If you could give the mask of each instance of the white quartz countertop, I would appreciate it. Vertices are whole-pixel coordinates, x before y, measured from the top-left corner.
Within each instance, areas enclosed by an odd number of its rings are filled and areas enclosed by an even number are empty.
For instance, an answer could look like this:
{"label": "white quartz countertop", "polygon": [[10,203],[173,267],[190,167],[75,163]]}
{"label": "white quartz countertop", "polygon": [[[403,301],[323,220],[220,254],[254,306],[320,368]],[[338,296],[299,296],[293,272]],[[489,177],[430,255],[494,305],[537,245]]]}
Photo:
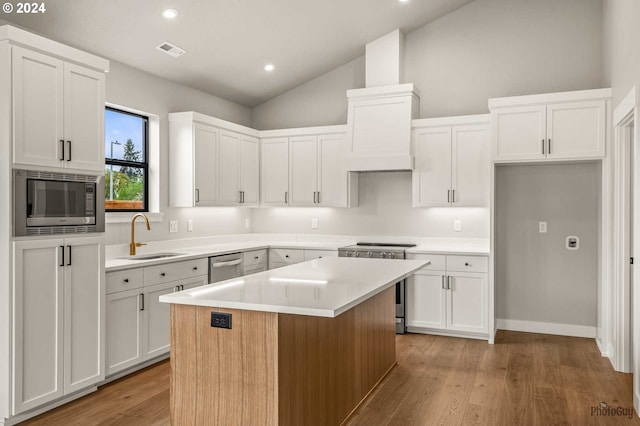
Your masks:
{"label": "white quartz countertop", "polygon": [[153,242],[137,250],[139,254],[147,254],[163,252],[181,253],[180,255],[166,258],[147,260],[133,260],[127,259],[127,245],[107,246],[107,254],[105,264],[106,272],[142,267],[237,252],[273,248],[315,250],[337,250],[338,248],[354,244],[358,241],[407,242],[415,243],[416,247],[408,249],[407,253],[455,254],[468,255],[489,255],[489,239],[456,239],[450,238],[416,239],[410,240],[406,237],[344,236],[325,235],[319,238],[311,238],[306,236],[284,235],[267,235],[263,234],[249,235],[238,235],[222,236],[211,239],[190,239]]}
{"label": "white quartz countertop", "polygon": [[160,302],[177,304],[190,305],[303,315],[323,317],[335,317],[392,286],[430,263],[428,260],[412,260],[345,258],[327,257],[203,286],[188,290],[160,296]]}

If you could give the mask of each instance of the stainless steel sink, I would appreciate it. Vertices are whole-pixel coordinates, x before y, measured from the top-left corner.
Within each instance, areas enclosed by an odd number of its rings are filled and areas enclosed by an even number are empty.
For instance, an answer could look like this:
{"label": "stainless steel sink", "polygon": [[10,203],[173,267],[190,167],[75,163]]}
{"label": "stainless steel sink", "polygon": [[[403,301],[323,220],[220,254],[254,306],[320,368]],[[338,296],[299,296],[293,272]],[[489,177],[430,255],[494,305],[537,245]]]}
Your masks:
{"label": "stainless steel sink", "polygon": [[185,255],[185,253],[153,253],[151,254],[144,254],[131,256],[121,257],[118,259],[133,260],[150,260],[166,258],[178,256]]}

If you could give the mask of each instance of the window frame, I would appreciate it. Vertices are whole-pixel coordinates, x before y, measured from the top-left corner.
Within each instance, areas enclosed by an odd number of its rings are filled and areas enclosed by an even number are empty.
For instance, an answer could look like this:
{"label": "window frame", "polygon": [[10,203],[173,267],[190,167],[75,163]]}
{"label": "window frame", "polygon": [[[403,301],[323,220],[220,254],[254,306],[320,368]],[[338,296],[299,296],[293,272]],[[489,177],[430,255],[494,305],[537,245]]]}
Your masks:
{"label": "window frame", "polygon": [[142,209],[107,209],[106,204],[107,199],[105,196],[105,213],[130,212],[149,212],[149,159],[148,155],[149,137],[149,117],[144,115],[135,113],[110,106],[105,106],[105,111],[111,111],[122,114],[128,115],[142,119],[144,123],[143,130],[143,143],[142,145],[144,162],[137,162],[125,160],[121,160],[107,159],[105,156],[105,167],[112,165],[114,166],[138,168],[143,170],[143,177],[144,181],[143,188],[144,193]]}

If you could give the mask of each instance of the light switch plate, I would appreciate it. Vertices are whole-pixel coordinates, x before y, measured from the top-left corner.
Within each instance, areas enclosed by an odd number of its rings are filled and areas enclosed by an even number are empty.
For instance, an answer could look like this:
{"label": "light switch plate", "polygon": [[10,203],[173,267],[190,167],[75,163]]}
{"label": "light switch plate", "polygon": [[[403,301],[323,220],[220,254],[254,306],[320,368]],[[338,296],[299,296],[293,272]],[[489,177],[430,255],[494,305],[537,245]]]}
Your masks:
{"label": "light switch plate", "polygon": [[454,220],[454,224],[453,227],[454,232],[461,232],[462,230],[462,224],[461,220]]}
{"label": "light switch plate", "polygon": [[187,228],[188,232],[193,232],[193,220],[188,220],[187,224]]}
{"label": "light switch plate", "polygon": [[311,223],[311,228],[313,229],[317,229],[318,227],[318,219],[316,218],[312,218]]}
{"label": "light switch plate", "polygon": [[250,226],[250,222],[249,218],[246,218],[245,221],[245,228],[249,228]]}
{"label": "light switch plate", "polygon": [[170,233],[174,233],[178,232],[178,222],[176,221],[170,221],[169,223],[170,227],[169,231]]}
{"label": "light switch plate", "polygon": [[542,221],[540,222],[539,223],[539,233],[547,233],[547,222]]}

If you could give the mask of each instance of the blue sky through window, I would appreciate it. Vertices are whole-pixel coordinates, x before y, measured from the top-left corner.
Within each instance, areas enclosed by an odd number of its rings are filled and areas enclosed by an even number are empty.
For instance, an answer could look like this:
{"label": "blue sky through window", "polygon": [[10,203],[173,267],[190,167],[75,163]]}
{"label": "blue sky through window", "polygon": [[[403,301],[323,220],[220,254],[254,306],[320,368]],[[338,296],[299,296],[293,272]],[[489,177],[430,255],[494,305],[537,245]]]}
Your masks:
{"label": "blue sky through window", "polygon": [[[106,109],[105,112],[105,158],[123,159],[124,145],[130,138],[135,146],[136,151],[141,151],[141,156],[140,161],[144,161],[144,151],[143,147],[145,123],[143,119],[139,117]],[[111,157],[111,141],[120,143],[120,145],[113,143],[113,157]]]}

